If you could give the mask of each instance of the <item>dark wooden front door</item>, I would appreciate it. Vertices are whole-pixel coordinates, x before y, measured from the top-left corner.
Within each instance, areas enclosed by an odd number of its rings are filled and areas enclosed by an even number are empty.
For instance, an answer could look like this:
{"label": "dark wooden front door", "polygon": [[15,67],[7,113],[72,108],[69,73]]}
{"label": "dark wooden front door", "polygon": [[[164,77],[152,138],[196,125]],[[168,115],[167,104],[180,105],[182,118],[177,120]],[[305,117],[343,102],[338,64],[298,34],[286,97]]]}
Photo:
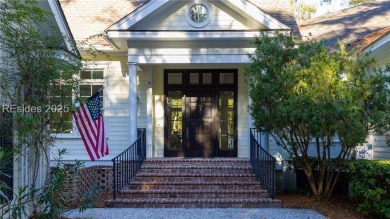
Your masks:
{"label": "dark wooden front door", "polygon": [[215,137],[217,134],[215,126],[216,111],[215,96],[214,92],[212,88],[191,88],[187,90],[185,100],[185,107],[186,111],[185,122],[186,129],[185,156],[188,157],[212,157],[216,155],[215,150]]}
{"label": "dark wooden front door", "polygon": [[233,69],[211,70],[206,69],[198,70],[165,70],[165,85],[164,92],[165,96],[164,109],[165,120],[164,127],[164,157],[237,157],[237,123],[236,119],[237,111],[237,70]]}

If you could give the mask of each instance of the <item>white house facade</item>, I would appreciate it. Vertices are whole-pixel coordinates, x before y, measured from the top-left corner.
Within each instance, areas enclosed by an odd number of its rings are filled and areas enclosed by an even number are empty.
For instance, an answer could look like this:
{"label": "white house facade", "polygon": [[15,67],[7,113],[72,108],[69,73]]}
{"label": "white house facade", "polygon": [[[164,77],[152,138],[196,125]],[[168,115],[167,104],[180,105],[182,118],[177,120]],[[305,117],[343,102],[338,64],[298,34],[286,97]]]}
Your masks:
{"label": "white house facade", "polygon": [[[137,128],[145,128],[147,139],[147,157],[249,157],[249,130],[252,126],[248,110],[248,83],[245,78],[244,70],[249,61],[247,54],[254,51],[254,47],[251,43],[256,35],[280,32],[287,34],[297,34],[297,26],[293,17],[291,7],[287,0],[268,1],[227,0],[223,1],[211,0],[190,0],[106,1],[97,3],[89,0],[67,1],[59,0],[75,40],[83,40],[95,34],[101,34],[90,40],[89,45],[101,50],[107,55],[100,55],[90,70],[84,94],[89,96],[103,86],[103,111],[110,154],[93,164],[108,162],[137,139]],[[76,129],[72,128],[69,132],[57,134],[56,148],[67,148],[68,153],[64,160],[89,160],[81,138]]]}

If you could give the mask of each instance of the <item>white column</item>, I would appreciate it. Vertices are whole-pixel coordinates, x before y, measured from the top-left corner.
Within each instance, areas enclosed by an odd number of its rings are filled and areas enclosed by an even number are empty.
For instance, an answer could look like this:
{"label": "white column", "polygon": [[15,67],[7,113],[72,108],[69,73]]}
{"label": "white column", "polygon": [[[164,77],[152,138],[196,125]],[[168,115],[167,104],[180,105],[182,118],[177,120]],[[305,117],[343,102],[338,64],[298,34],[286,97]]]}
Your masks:
{"label": "white column", "polygon": [[153,132],[153,69],[151,65],[149,65],[147,70],[148,78],[147,100],[147,126],[146,135],[149,136],[146,140],[147,157],[149,158],[153,157],[154,152],[153,149],[153,141],[154,137]]}
{"label": "white column", "polygon": [[137,63],[132,63],[128,62],[129,70],[129,79],[128,77],[129,83],[129,94],[128,98],[129,104],[129,142],[130,144],[134,143],[137,138],[137,106],[138,102],[137,89]]}

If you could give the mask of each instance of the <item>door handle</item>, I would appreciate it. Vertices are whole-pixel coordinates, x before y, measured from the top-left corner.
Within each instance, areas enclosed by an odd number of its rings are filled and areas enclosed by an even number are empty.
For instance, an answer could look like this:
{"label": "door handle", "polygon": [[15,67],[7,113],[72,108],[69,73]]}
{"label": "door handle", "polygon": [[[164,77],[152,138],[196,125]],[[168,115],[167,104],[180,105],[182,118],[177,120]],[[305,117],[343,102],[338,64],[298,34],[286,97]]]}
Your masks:
{"label": "door handle", "polygon": [[189,138],[189,127],[186,127],[186,137],[188,141]]}

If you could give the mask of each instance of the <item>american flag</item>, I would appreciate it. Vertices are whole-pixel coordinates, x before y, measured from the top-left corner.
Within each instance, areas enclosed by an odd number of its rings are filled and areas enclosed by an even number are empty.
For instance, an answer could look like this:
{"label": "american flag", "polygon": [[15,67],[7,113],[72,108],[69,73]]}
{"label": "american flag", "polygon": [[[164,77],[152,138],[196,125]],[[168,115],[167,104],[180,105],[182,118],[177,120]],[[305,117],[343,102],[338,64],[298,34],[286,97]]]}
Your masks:
{"label": "american flag", "polygon": [[99,96],[99,92],[97,92],[89,98],[86,103],[82,103],[80,107],[73,113],[74,120],[76,121],[77,127],[84,143],[86,149],[91,160],[94,161],[104,156],[109,154],[108,146],[105,134],[104,124]]}

